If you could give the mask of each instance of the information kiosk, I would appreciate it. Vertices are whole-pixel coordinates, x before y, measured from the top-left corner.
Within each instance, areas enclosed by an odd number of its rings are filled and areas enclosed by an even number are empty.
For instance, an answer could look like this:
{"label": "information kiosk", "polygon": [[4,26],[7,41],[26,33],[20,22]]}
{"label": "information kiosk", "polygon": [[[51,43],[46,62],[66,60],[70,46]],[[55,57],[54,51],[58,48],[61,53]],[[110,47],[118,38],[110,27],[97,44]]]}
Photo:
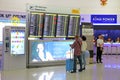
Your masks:
{"label": "information kiosk", "polygon": [[4,34],[3,41],[3,47],[2,62],[2,70],[10,70],[17,69],[26,68],[26,61],[25,46],[25,27],[17,26],[7,26],[3,28],[3,36]]}

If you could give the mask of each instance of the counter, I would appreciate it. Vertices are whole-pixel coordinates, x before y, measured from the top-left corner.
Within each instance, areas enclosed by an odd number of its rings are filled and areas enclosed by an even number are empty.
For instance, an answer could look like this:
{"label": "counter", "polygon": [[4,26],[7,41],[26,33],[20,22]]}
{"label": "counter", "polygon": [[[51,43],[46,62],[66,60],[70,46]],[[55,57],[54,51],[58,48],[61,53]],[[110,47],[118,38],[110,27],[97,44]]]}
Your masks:
{"label": "counter", "polygon": [[[104,47],[103,52],[103,54],[112,54],[110,55],[115,54],[117,54],[115,55],[120,54],[120,43],[104,43],[103,49]],[[94,53],[96,53],[96,47],[94,45]]]}

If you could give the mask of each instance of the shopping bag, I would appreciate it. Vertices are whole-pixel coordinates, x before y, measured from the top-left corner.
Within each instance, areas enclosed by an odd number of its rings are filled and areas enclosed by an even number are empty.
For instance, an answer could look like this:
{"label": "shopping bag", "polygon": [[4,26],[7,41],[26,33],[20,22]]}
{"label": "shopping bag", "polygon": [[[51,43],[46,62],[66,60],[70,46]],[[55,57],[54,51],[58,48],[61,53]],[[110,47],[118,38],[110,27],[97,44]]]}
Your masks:
{"label": "shopping bag", "polygon": [[85,52],[86,64],[89,64],[90,62],[90,54],[88,50],[85,51]]}
{"label": "shopping bag", "polygon": [[86,58],[90,58],[90,54],[88,50],[85,51],[85,56]]}

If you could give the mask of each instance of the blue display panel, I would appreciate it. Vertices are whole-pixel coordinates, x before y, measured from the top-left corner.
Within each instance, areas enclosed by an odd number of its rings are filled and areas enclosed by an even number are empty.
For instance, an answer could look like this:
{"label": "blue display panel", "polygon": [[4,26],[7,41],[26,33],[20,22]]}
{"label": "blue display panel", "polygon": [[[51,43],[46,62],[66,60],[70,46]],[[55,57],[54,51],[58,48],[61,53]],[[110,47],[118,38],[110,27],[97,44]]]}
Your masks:
{"label": "blue display panel", "polygon": [[91,22],[94,23],[117,23],[117,15],[91,15]]}
{"label": "blue display panel", "polygon": [[63,41],[65,42],[61,41],[60,43],[60,41],[48,42],[32,41],[31,44],[31,48],[30,46],[31,53],[29,54],[31,54],[30,58],[32,59],[29,59],[33,62],[49,61],[66,60],[64,59],[66,59],[66,55],[70,52],[70,46],[68,46],[74,42],[72,41]]}
{"label": "blue display panel", "polygon": [[113,42],[115,42],[118,36],[119,38],[120,36],[120,30],[94,30],[94,35],[96,39],[100,33],[101,34],[104,36],[104,37],[105,42],[108,38],[111,38]]}
{"label": "blue display panel", "polygon": [[12,27],[11,30],[11,48],[10,46],[11,50],[11,54],[15,55],[24,54],[25,54],[25,27]]}

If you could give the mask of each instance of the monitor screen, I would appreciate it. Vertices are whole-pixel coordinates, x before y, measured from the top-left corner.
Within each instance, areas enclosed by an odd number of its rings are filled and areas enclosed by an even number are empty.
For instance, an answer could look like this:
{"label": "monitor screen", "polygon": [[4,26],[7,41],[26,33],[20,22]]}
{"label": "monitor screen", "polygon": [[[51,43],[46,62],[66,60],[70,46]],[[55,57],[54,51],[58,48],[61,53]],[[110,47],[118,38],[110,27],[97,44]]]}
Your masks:
{"label": "monitor screen", "polygon": [[68,20],[69,15],[62,14],[58,14],[57,22],[56,33],[56,37],[66,37],[67,32]]}
{"label": "monitor screen", "polygon": [[70,15],[69,23],[68,30],[68,37],[74,37],[76,35],[80,35],[80,27],[79,29],[80,21],[80,16],[74,15]]}
{"label": "monitor screen", "polygon": [[29,36],[35,36],[42,37],[43,31],[43,24],[44,20],[43,22],[44,18],[44,13],[32,13],[30,14],[30,18],[29,31]]}
{"label": "monitor screen", "polygon": [[55,31],[56,23],[57,17],[56,19],[57,15],[58,14],[52,14],[46,13],[44,19],[45,19],[44,22],[44,28],[43,37],[55,37]]}
{"label": "monitor screen", "polygon": [[70,46],[68,46],[74,42],[72,41],[54,41],[48,42],[34,41],[29,42],[31,43],[30,50],[31,50],[30,53],[30,62],[37,62],[48,61],[52,61],[65,60],[67,56],[68,53],[69,55],[70,51]]}
{"label": "monitor screen", "polygon": [[11,27],[11,47],[10,45],[11,50],[11,54],[15,55],[24,54],[25,54],[25,27]]}

